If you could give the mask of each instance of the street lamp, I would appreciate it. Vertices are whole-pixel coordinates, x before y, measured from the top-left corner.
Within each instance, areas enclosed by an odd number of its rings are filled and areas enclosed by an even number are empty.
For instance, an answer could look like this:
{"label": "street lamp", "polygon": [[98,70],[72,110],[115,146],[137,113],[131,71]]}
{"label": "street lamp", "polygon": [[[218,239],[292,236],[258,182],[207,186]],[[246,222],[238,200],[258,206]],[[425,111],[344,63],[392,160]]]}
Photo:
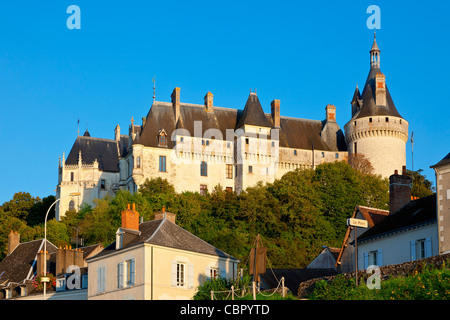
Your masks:
{"label": "street lamp", "polygon": [[[80,196],[82,194],[79,192],[74,192],[76,193],[71,193],[68,195],[56,199],[48,209],[45,217],[44,230],[44,273],[43,282],[49,282],[50,280],[49,278],[44,275],[46,275],[47,267],[47,252],[46,248],[47,236],[47,221],[48,215],[52,207],[59,201],[63,198],[76,196]],[[46,300],[46,283],[44,283],[43,290],[43,299]]]}

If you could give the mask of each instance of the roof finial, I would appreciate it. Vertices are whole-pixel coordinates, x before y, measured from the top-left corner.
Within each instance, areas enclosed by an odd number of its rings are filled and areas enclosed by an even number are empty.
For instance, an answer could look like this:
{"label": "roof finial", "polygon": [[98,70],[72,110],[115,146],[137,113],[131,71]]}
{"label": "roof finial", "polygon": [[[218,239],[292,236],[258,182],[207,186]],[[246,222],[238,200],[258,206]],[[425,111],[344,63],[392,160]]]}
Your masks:
{"label": "roof finial", "polygon": [[155,102],[155,96],[156,98],[155,93],[155,88],[156,90],[155,85],[156,81],[155,80],[155,75],[152,80],[153,82],[153,102]]}

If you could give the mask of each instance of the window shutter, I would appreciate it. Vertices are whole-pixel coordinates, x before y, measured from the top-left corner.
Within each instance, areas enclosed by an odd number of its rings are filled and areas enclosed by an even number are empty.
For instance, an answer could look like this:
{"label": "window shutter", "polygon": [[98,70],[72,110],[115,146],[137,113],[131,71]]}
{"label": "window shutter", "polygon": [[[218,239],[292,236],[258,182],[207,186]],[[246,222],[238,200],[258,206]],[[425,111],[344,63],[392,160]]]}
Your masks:
{"label": "window shutter", "polygon": [[105,292],[106,290],[106,266],[102,268],[102,292]]}
{"label": "window shutter", "polygon": [[221,278],[226,279],[226,274],[227,276],[226,271],[226,269],[222,268],[220,268],[219,271],[220,272],[220,276]]}
{"label": "window shutter", "polygon": [[377,265],[379,266],[383,266],[383,250],[381,249],[380,248],[377,252]]}
{"label": "window shutter", "polygon": [[415,241],[411,241],[410,244],[410,249],[411,261],[417,260],[416,259],[416,246]]}
{"label": "window shutter", "polygon": [[124,268],[123,262],[119,262],[121,263],[118,263],[118,288],[123,288],[123,266]]}
{"label": "window shutter", "polygon": [[101,268],[98,268],[97,271],[97,292],[101,292]]}
{"label": "window shutter", "polygon": [[171,285],[176,287],[177,285],[177,263],[174,259],[171,263]]}
{"label": "window shutter", "polygon": [[211,278],[211,272],[210,267],[207,266],[205,269],[205,280],[210,280]]}
{"label": "window shutter", "polygon": [[368,254],[366,251],[364,254],[364,269],[367,269],[368,268],[369,260]]}
{"label": "window shutter", "polygon": [[133,285],[135,284],[135,260],[134,258],[130,260],[131,268],[131,275],[130,284]]}
{"label": "window shutter", "polygon": [[431,257],[432,255],[431,238],[432,237],[428,237],[427,239],[426,237],[425,248],[425,257],[428,258],[426,257]]}
{"label": "window shutter", "polygon": [[194,265],[191,263],[189,263],[188,266],[188,288],[193,288],[194,286]]}

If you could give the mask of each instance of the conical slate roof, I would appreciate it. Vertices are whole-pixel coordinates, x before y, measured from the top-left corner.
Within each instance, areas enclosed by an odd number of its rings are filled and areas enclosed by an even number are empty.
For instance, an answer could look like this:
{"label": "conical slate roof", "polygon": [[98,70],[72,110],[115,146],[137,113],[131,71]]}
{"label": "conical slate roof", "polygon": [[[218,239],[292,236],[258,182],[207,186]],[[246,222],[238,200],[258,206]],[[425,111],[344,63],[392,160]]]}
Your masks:
{"label": "conical slate roof", "polygon": [[246,103],[245,107],[239,120],[235,128],[241,128],[244,124],[271,128],[273,126],[271,122],[266,117],[256,93],[251,92]]}

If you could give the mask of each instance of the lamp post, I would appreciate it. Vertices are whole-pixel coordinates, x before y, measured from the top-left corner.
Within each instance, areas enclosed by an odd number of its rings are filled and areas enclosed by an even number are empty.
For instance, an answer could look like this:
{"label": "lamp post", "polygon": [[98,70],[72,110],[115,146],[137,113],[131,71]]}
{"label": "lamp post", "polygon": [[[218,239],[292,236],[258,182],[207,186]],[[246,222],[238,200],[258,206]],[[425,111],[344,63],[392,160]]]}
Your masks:
{"label": "lamp post", "polygon": [[[71,193],[68,195],[56,199],[48,209],[45,217],[44,228],[44,275],[46,275],[47,267],[47,249],[46,245],[47,239],[47,221],[48,215],[52,207],[59,201],[63,198],[70,197],[79,196],[82,194],[78,192],[74,192],[76,193]],[[46,277],[43,277],[44,282],[43,291],[43,299],[46,300],[46,282],[49,282],[50,279]]]}

